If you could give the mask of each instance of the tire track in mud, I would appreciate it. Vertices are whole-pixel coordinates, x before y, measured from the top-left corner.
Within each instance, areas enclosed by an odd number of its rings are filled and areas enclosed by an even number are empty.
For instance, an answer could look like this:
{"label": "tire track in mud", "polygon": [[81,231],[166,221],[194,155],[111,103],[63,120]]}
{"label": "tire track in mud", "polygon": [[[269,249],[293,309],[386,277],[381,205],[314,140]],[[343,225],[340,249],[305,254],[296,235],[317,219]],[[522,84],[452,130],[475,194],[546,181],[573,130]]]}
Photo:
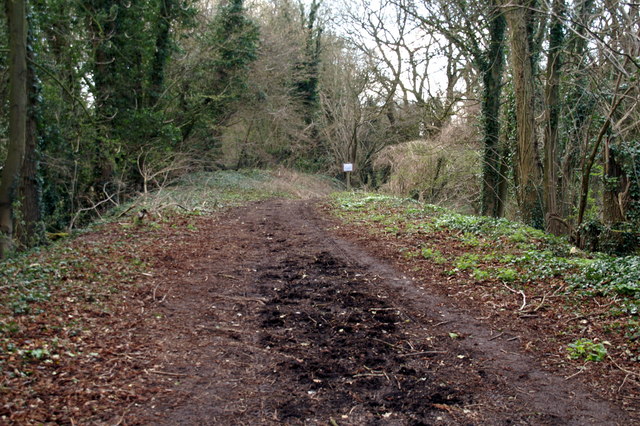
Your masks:
{"label": "tire track in mud", "polygon": [[281,420],[311,421],[326,406],[337,419],[360,423],[365,422],[404,420],[413,424],[430,423],[443,420],[443,410],[461,410],[463,401],[470,402],[470,397],[463,390],[435,384],[433,375],[424,365],[416,368],[408,367],[406,356],[419,355],[424,357],[441,352],[423,343],[405,341],[400,328],[408,320],[399,309],[387,302],[388,297],[376,291],[371,279],[325,251],[321,251],[314,258],[300,257],[271,266],[262,276],[266,294],[272,295],[266,307],[261,313],[264,332],[260,343],[292,357],[276,365],[273,375],[292,375],[297,383],[296,396],[282,403],[276,408]]}
{"label": "tire track in mud", "polygon": [[[153,407],[146,407],[147,424],[335,424],[343,425],[502,424],[630,424],[624,413],[581,388],[541,369],[535,360],[521,352],[518,343],[493,339],[494,333],[466,312],[452,307],[447,300],[430,294],[386,263],[368,255],[361,248],[334,235],[329,229],[337,223],[320,217],[313,201],[272,200],[229,211],[200,231],[191,244],[204,246],[200,258],[189,258],[193,273],[183,279],[180,291],[167,306],[166,317],[171,321],[158,337],[167,342],[166,352],[159,355],[159,369],[184,375],[174,394],[182,397],[158,399]],[[428,281],[438,277],[421,277]]]}

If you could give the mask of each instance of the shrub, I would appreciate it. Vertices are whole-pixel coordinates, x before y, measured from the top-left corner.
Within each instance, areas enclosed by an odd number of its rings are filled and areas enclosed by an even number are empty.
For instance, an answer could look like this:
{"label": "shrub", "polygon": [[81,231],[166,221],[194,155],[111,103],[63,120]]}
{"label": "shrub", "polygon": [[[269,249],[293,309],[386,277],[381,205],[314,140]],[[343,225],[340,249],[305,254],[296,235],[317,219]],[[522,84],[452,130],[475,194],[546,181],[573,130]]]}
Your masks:
{"label": "shrub", "polygon": [[476,204],[479,192],[477,176],[480,172],[480,159],[479,150],[475,143],[475,126],[467,125],[452,125],[442,130],[438,136],[428,140],[417,140],[387,147],[378,155],[374,166],[378,169],[386,168],[391,170],[390,178],[382,189],[392,193],[413,198],[430,203],[437,203],[453,208],[468,209]]}

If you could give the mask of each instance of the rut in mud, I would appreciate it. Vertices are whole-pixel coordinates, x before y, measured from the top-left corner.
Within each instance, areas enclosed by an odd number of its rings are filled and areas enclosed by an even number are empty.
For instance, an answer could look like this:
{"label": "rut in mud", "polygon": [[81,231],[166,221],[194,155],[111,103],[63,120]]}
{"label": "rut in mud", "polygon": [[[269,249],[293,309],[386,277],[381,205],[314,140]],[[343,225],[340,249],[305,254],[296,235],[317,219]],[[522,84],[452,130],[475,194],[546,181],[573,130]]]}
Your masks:
{"label": "rut in mud", "polygon": [[624,413],[571,382],[544,371],[533,358],[522,353],[516,340],[498,334],[473,316],[428,291],[429,285],[438,285],[439,277],[405,278],[392,267],[332,233],[335,223],[319,214],[313,202],[280,200],[259,203],[224,213],[183,243],[189,250],[168,252],[157,247],[159,287],[168,294],[162,310],[165,325],[149,332],[163,346],[155,361],[157,395],[148,405],[132,410],[128,417],[132,423],[167,424],[601,424],[629,423]]}
{"label": "rut in mud", "polygon": [[[401,416],[413,422],[422,422],[437,419],[441,411],[471,403],[472,399],[464,391],[436,381],[425,360],[441,352],[426,342],[408,335],[401,325],[411,320],[401,310],[387,302],[388,296],[376,289],[376,282],[365,275],[350,271],[350,266],[322,251],[314,258],[299,258],[282,262],[263,276],[266,293],[274,293],[261,314],[264,319],[262,344],[291,358],[277,364],[272,374],[291,376],[295,380],[297,397],[278,404],[281,420],[323,419],[316,416],[322,412],[326,418],[340,414],[366,420],[367,414],[386,418]],[[410,362],[409,357],[423,358],[421,362]]]}

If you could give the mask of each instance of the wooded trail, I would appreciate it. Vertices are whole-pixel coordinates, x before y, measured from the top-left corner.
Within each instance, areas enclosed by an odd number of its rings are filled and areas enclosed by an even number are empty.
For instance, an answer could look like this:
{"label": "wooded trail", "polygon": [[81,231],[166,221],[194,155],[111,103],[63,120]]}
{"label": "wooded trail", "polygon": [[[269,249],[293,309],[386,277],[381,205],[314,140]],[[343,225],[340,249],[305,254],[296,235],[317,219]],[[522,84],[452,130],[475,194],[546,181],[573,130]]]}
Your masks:
{"label": "wooded trail", "polygon": [[157,297],[164,293],[159,327],[145,330],[159,346],[151,370],[157,395],[142,406],[132,407],[123,417],[123,423],[164,424],[313,424],[353,425],[374,424],[628,424],[632,422],[622,410],[588,392],[581,384],[544,370],[536,359],[521,349],[518,336],[492,328],[472,312],[430,290],[429,286],[437,286],[442,277],[408,277],[336,231],[341,225],[326,215],[315,201],[269,200],[230,210],[208,220],[207,226],[187,236],[181,244],[189,249],[176,252],[160,245],[152,255],[161,260],[155,267]]}

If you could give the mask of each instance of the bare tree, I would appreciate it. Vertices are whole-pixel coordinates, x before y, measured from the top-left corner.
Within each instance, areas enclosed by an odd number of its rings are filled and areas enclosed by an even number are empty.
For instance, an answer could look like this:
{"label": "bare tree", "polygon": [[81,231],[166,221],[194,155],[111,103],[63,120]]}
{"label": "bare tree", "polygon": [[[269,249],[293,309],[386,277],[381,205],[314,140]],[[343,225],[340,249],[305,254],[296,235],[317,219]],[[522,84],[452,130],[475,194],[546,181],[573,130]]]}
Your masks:
{"label": "bare tree", "polygon": [[335,172],[339,171],[338,166],[342,163],[352,163],[356,165],[356,172],[363,177],[367,169],[371,167],[372,156],[384,146],[384,140],[374,135],[374,121],[382,116],[378,99],[367,93],[371,86],[371,82],[366,71],[359,62],[355,51],[345,46],[343,42],[337,40],[334,44],[329,46],[325,55],[325,70],[322,81],[321,102],[322,117],[320,122],[323,136],[335,162],[333,167]]}
{"label": "bare tree", "polygon": [[[346,24],[346,31],[350,40],[365,54],[373,74],[379,96],[394,103],[398,102],[403,110],[413,104],[421,114],[417,117],[421,135],[436,134],[454,113],[460,99],[456,87],[467,70],[461,63],[461,55],[457,47],[448,43],[430,27],[415,19],[410,9],[398,3],[372,5],[364,1],[355,6],[350,2],[344,13]],[[440,74],[440,81],[434,81],[433,74]],[[395,113],[389,104],[389,113]]]}

